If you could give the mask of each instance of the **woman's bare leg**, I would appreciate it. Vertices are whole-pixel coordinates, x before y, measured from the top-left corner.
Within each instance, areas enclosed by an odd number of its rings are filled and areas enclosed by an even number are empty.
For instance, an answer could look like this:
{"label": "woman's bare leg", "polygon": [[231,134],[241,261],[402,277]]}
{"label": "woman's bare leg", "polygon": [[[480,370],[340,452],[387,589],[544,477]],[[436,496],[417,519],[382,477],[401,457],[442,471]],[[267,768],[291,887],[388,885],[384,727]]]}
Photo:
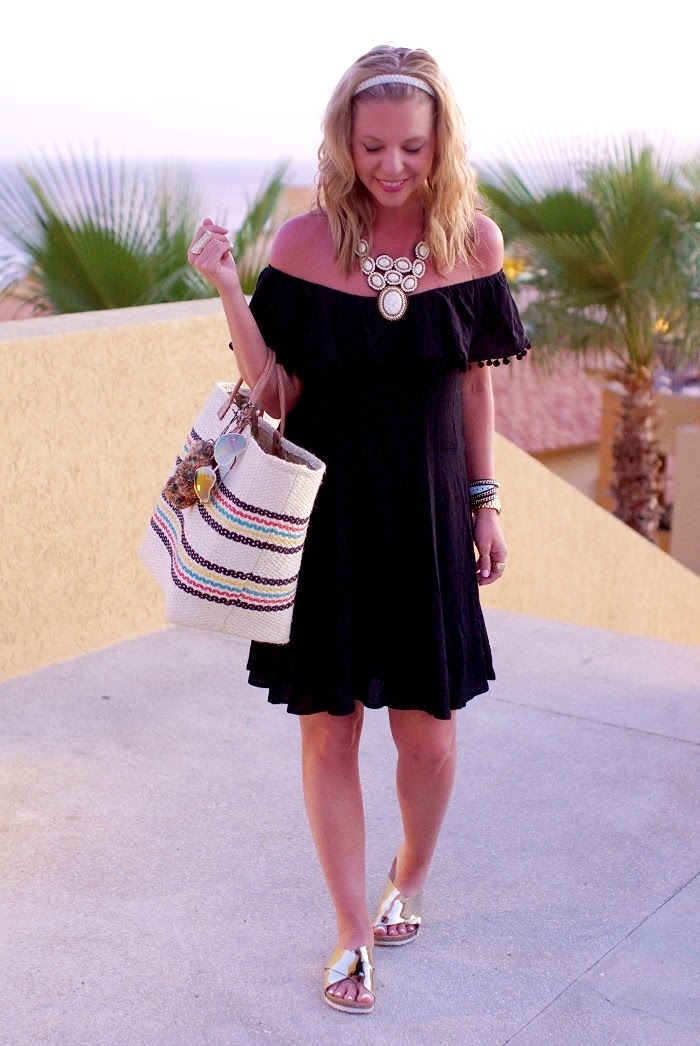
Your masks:
{"label": "woman's bare leg", "polygon": [[[365,870],[365,824],[358,761],[359,745],[364,707],[357,701],[355,714],[344,716],[333,716],[324,712],[300,717],[302,744],[302,772],[306,812],[320,862],[336,913],[339,947],[351,949],[372,943],[371,919],[367,908]],[[335,996],[370,1003],[372,997],[356,980],[346,979],[331,987]]]}
{"label": "woman's bare leg", "polygon": [[[456,745],[456,714],[449,720],[439,720],[422,711],[389,709],[391,731],[398,751],[396,784],[404,831],[404,842],[398,847],[395,886],[408,896],[419,894],[425,883],[452,792],[456,773],[457,756]],[[383,931],[387,933],[401,935],[409,931],[403,923]],[[384,928],[378,927],[375,931],[379,936]]]}

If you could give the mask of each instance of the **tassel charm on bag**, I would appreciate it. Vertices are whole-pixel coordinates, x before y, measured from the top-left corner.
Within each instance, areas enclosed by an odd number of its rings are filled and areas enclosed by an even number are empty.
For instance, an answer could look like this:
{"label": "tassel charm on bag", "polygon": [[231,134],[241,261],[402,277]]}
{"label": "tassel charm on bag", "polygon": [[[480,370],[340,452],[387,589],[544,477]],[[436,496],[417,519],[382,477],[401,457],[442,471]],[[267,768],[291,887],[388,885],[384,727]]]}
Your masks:
{"label": "tassel charm on bag", "polygon": [[194,484],[196,471],[201,467],[211,467],[214,461],[214,443],[210,440],[195,440],[184,455],[179,459],[174,473],[168,480],[162,494],[173,507],[181,509],[193,506],[198,500]]}
{"label": "tassel charm on bag", "polygon": [[[140,547],[139,556],[157,580],[165,596],[166,618],[169,622],[281,645],[289,640],[297,580],[311,511],[325,471],[325,464],[314,455],[284,438],[286,411],[283,376],[271,349],[268,358],[257,384],[249,395],[241,391],[242,379],[234,386],[221,382],[214,389],[198,417],[160,497]],[[271,374],[276,373],[282,413],[278,430],[265,420],[258,403]],[[222,432],[222,423],[230,413],[230,418]]]}

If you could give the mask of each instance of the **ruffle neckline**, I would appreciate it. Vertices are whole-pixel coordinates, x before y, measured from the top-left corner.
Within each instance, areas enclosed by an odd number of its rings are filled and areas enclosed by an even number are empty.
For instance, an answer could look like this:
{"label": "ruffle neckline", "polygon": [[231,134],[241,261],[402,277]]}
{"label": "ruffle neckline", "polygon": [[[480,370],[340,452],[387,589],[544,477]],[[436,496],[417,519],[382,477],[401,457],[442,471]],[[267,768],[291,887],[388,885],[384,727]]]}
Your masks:
{"label": "ruffle neckline", "polygon": [[[497,272],[468,280],[441,285],[431,288],[410,292],[409,302],[421,297],[437,292],[444,292],[491,280],[498,282],[502,279],[506,279],[504,271],[501,267]],[[365,299],[376,302],[378,294],[360,294],[323,284],[290,274],[268,263],[266,269],[273,273],[304,284],[310,287],[324,290],[355,299]]]}
{"label": "ruffle neckline", "polygon": [[394,323],[383,318],[377,307],[377,296],[348,291],[304,279],[269,265],[261,272],[250,306],[268,346],[276,351],[278,360],[290,374],[297,373],[303,379],[329,363],[345,366],[395,364],[412,359],[441,359],[463,372],[476,366],[497,366],[509,363],[511,358],[522,359],[532,346],[525,333],[503,269],[489,275],[411,293],[406,316]]}

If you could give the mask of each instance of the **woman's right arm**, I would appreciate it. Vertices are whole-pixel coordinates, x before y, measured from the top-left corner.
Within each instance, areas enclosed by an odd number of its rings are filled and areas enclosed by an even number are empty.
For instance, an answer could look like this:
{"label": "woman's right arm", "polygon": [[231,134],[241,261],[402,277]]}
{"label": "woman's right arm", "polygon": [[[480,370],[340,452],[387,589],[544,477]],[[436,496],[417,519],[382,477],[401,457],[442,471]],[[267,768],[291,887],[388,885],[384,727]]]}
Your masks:
{"label": "woman's right arm", "polygon": [[[226,234],[227,230],[206,218],[195,233],[188,254],[188,261],[216,287],[221,298],[230,333],[239,372],[250,388],[254,387],[267,359],[268,349],[243,293]],[[260,406],[272,417],[279,418],[281,414],[277,384],[271,377],[262,396]],[[283,368],[287,412],[291,411],[301,395],[302,385],[298,378],[289,376]],[[191,249],[206,232],[210,232],[212,238],[198,255],[193,255]]]}

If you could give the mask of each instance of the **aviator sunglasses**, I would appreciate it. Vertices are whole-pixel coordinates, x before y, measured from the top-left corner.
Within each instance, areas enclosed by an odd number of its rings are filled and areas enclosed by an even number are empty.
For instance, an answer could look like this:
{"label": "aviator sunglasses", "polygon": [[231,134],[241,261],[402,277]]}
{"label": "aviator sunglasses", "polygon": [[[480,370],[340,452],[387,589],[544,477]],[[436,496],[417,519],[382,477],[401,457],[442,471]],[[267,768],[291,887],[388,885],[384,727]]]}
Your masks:
{"label": "aviator sunglasses", "polygon": [[[222,481],[231,469],[240,455],[245,451],[248,441],[246,437],[239,433],[227,433],[220,436],[214,444],[214,466],[200,466],[194,473],[194,488],[196,495],[200,502],[205,504],[210,501],[211,492],[215,485],[218,478]],[[226,472],[223,476],[219,470],[226,467]]]}

